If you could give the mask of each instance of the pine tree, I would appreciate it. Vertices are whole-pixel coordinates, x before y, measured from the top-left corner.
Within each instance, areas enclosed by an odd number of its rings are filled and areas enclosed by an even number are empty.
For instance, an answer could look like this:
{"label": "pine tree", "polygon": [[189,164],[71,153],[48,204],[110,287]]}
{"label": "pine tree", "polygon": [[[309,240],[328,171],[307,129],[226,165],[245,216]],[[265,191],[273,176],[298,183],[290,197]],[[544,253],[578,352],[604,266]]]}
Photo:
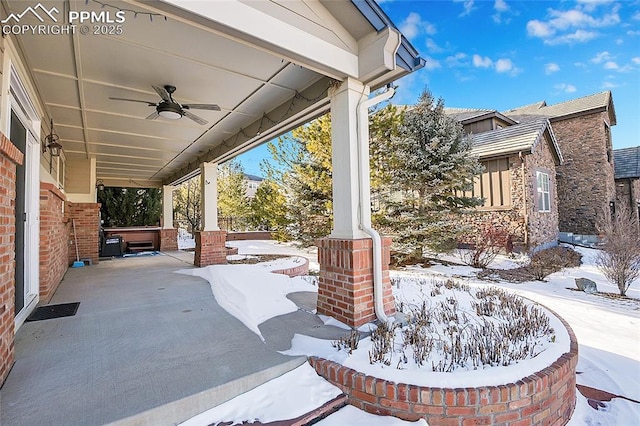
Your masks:
{"label": "pine tree", "polygon": [[462,127],[459,123],[444,114],[444,103],[442,99],[436,101],[428,90],[421,95],[417,104],[406,112],[399,130],[399,135],[391,138],[391,185],[402,193],[401,201],[389,201],[386,224],[398,235],[395,241],[403,252],[411,252],[421,257],[423,249],[427,247],[438,250],[450,249],[456,241],[459,231],[447,217],[452,213],[456,213],[482,204],[482,199],[463,196],[463,192],[472,190],[474,177],[482,172],[482,168],[476,158],[470,156],[472,140],[464,135]]}
{"label": "pine tree", "polygon": [[224,220],[228,220],[231,230],[245,230],[250,211],[249,204],[249,200],[246,194],[246,190],[245,175],[241,164],[234,160],[222,165],[219,169],[217,185],[218,193],[218,207],[219,215]]}
{"label": "pine tree", "polygon": [[156,188],[130,188],[108,187],[98,192],[98,200],[101,204],[101,216],[106,227],[158,225],[160,218],[162,209],[161,192]]}
{"label": "pine tree", "polygon": [[288,239],[287,228],[288,221],[286,215],[286,199],[284,195],[277,184],[269,179],[264,179],[257,188],[254,198],[250,200],[250,209],[249,224],[252,229],[272,231],[278,240],[284,240]]}
{"label": "pine tree", "polygon": [[[317,239],[330,234],[332,225],[332,175],[331,152],[331,118],[327,114],[281,138],[275,143],[269,143],[268,147],[277,166],[273,166],[268,163],[263,164],[266,175],[279,186],[286,199],[287,227],[289,236],[306,244],[311,244]],[[394,105],[388,105],[370,114],[370,160],[372,193],[374,198],[380,198],[379,194],[390,192],[390,175],[388,171],[390,166],[389,145],[390,136],[396,133],[402,120],[402,114]]]}

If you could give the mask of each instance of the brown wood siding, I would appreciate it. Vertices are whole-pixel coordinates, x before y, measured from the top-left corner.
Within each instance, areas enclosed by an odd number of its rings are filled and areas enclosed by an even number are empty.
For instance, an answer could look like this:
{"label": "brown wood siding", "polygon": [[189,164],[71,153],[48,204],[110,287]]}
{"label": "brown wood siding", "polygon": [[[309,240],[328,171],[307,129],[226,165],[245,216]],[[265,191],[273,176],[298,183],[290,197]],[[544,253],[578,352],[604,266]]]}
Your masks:
{"label": "brown wood siding", "polygon": [[503,208],[507,208],[511,207],[511,178],[508,157],[490,160],[480,162],[484,167],[484,171],[481,176],[475,178],[473,191],[464,193],[467,196],[479,197],[485,199],[485,202],[481,209]]}

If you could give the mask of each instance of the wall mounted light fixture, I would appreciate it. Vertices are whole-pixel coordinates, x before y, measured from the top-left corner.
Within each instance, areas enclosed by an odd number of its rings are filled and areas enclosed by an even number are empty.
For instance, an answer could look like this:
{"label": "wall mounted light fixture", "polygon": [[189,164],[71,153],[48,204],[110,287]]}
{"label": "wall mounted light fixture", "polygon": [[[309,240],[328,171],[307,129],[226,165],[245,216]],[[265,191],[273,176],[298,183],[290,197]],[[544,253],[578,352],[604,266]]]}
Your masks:
{"label": "wall mounted light fixture", "polygon": [[103,191],[105,188],[105,186],[102,180],[100,179],[98,179],[96,183],[96,187],[98,191]]}
{"label": "wall mounted light fixture", "polygon": [[46,136],[45,141],[42,147],[42,153],[45,153],[47,149],[48,149],[52,157],[59,157],[63,148],[59,141],[59,136],[54,132],[53,123],[53,119],[51,119],[50,124],[50,134]]}

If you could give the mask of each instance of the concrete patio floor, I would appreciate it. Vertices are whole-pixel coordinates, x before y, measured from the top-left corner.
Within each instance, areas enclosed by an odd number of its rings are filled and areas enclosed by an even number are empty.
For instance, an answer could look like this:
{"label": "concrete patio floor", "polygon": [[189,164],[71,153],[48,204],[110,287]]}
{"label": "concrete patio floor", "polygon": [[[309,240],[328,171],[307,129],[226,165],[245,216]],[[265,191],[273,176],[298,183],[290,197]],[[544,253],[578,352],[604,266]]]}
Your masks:
{"label": "concrete patio floor", "polygon": [[210,283],[200,278],[174,272],[193,267],[191,253],[173,252],[155,256],[122,258],[101,262],[97,265],[68,270],[50,304],[80,302],[76,316],[25,323],[15,337],[16,361],[0,393],[0,425],[95,425],[104,424],[169,425],[176,424],[305,363],[305,357],[290,357],[279,354],[277,350],[288,349],[290,340],[296,332],[323,338],[332,339],[344,334],[344,330],[326,326],[314,315],[307,312],[314,302],[314,293],[296,293],[290,296],[302,309],[296,312],[269,320],[260,326],[266,343],[218,305],[211,292]]}

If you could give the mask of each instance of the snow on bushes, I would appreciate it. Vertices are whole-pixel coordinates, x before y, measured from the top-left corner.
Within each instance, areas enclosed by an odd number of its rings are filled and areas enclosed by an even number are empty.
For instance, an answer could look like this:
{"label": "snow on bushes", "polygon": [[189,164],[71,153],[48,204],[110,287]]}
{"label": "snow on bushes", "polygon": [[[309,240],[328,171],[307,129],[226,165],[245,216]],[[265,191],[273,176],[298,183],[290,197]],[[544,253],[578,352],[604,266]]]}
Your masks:
{"label": "snow on bushes", "polygon": [[[445,281],[410,278],[392,278],[392,284],[397,287],[413,286],[413,297],[397,302],[397,310],[407,315],[406,325],[382,323],[371,334],[371,344],[368,351],[369,363],[391,366],[400,370],[408,368],[427,368],[434,372],[470,371],[496,366],[508,366],[524,360],[534,358],[555,341],[555,331],[550,325],[549,317],[538,307],[513,294],[496,287],[471,288],[466,284],[449,279]],[[346,345],[333,345],[339,348]]]}

